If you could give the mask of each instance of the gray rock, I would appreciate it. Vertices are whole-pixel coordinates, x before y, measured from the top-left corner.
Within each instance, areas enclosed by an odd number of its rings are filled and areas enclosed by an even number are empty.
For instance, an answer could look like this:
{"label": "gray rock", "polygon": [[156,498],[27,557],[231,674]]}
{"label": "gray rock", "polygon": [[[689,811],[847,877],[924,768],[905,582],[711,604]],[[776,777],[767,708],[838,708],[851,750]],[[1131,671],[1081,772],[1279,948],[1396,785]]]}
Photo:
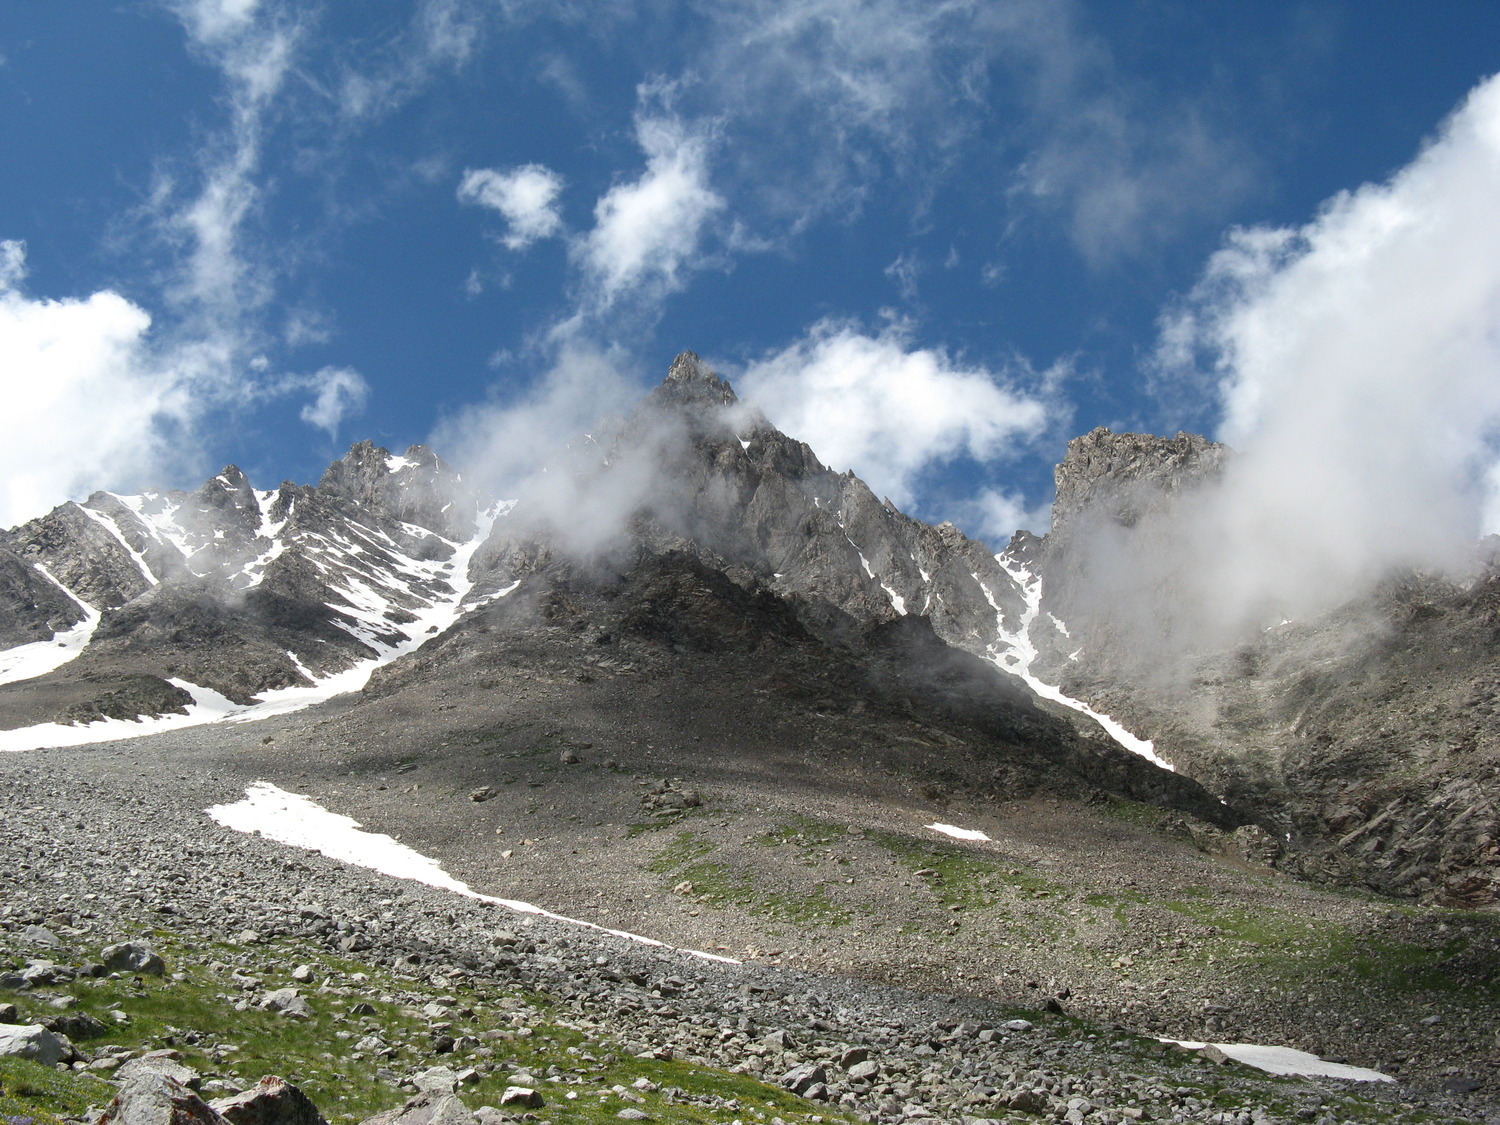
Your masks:
{"label": "gray rock", "polygon": [[542,1094],[537,1090],[529,1087],[519,1086],[508,1086],[503,1092],[500,1099],[500,1106],[505,1107],[527,1107],[534,1108],[542,1106],[544,1102]]}
{"label": "gray rock", "polygon": [[1005,1022],[1003,1026],[1006,1030],[1014,1032],[1028,1032],[1033,1030],[1034,1025],[1029,1021],[1022,1019],[1014,1019]]}
{"label": "gray rock", "polygon": [[87,1013],[78,1012],[50,1018],[43,1023],[49,1030],[73,1040],[94,1038],[105,1034],[109,1029],[102,1021]]}
{"label": "gray rock", "polygon": [[805,1095],[814,1085],[827,1083],[827,1072],[822,1065],[814,1063],[805,1063],[791,1069],[780,1078],[780,1085],[798,1095]]}
{"label": "gray rock", "polygon": [[264,1077],[250,1090],[211,1102],[210,1107],[233,1125],[328,1125],[309,1097],[296,1086],[277,1076],[269,1075]]}
{"label": "gray rock", "polygon": [[437,1094],[457,1092],[460,1082],[457,1073],[448,1066],[434,1066],[411,1076],[411,1082],[420,1092]]}
{"label": "gray rock", "polygon": [[629,1121],[648,1121],[652,1120],[651,1116],[638,1108],[628,1107],[619,1111],[616,1115],[617,1118]]}
{"label": "gray rock", "polygon": [[871,1081],[880,1073],[880,1064],[872,1060],[863,1060],[847,1068],[847,1074],[850,1080],[857,1081]]}
{"label": "gray rock", "polygon": [[62,943],[60,938],[50,930],[40,925],[31,924],[26,926],[21,930],[20,937],[23,942],[34,945],[39,945],[50,948],[59,948]]}
{"label": "gray rock", "polygon": [[71,979],[72,973],[63,966],[47,960],[31,960],[21,971],[21,988],[31,988],[40,985],[47,985]]}
{"label": "gray rock", "polygon": [[71,1053],[65,1041],[40,1024],[26,1025],[7,1025],[0,1025],[0,1057],[17,1057],[35,1061],[45,1066],[53,1066]]}
{"label": "gray rock", "polygon": [[314,1013],[313,1008],[296,987],[289,987],[269,992],[261,1002],[260,1007],[293,1018],[310,1018]]}
{"label": "gray rock", "polygon": [[142,1072],[128,1079],[99,1120],[98,1125],[226,1125],[225,1119],[195,1093],[173,1078],[158,1072]]}
{"label": "gray rock", "polygon": [[101,960],[107,971],[162,976],[165,972],[165,962],[148,942],[140,939],[110,945],[101,951]]}
{"label": "gray rock", "polygon": [[164,1076],[186,1087],[196,1090],[201,1083],[201,1076],[191,1068],[162,1052],[152,1052],[137,1058],[130,1059],[121,1065],[117,1073],[117,1080],[123,1084],[141,1076],[156,1075]]}
{"label": "gray rock", "polygon": [[382,1113],[366,1120],[362,1125],[474,1125],[474,1116],[458,1097],[450,1093],[428,1093],[424,1092],[409,1100],[402,1106]]}
{"label": "gray rock", "polygon": [[0,1004],[0,1024],[14,1024],[19,1023],[19,1012],[15,1005],[10,1003]]}

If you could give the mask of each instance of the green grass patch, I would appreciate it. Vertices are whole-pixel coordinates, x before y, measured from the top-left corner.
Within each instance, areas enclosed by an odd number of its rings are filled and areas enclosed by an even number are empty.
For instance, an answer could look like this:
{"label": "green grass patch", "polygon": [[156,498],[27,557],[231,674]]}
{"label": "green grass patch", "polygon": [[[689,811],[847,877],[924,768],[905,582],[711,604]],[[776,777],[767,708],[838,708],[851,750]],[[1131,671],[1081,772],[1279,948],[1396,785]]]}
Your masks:
{"label": "green grass patch", "polygon": [[760,844],[770,847],[785,845],[808,846],[824,846],[846,840],[848,836],[847,830],[844,826],[799,815],[760,836]]}
{"label": "green grass patch", "polygon": [[700,838],[693,831],[681,831],[662,851],[656,858],[647,864],[647,869],[655,873],[664,874],[673,872],[687,864],[711,854],[717,849],[718,845]]}
{"label": "green grass patch", "polygon": [[853,913],[830,898],[821,886],[801,893],[771,892],[758,887],[749,875],[724,863],[706,859],[719,847],[689,831],[681,831],[646,867],[651,872],[666,876],[673,885],[690,884],[691,889],[683,892],[695,900],[716,908],[731,906],[780,921],[803,925],[842,926],[853,921]]}
{"label": "green grass patch", "polygon": [[944,906],[957,906],[965,910],[990,908],[1001,902],[1014,899],[1059,900],[1068,898],[1070,893],[1066,887],[1004,863],[978,857],[960,848],[883,832],[869,832],[867,838],[892,852],[911,872],[930,871],[934,874],[923,877]]}
{"label": "green grass patch", "polygon": [[45,1067],[33,1061],[17,1058],[0,1058],[0,1121],[31,1118],[41,1125],[55,1125],[63,1117],[81,1117],[91,1107],[103,1107],[114,1097],[115,1088],[91,1075]]}
{"label": "green grass patch", "polygon": [[[279,1074],[303,1088],[331,1123],[352,1122],[399,1105],[410,1095],[376,1073],[383,1068],[402,1076],[433,1065],[490,1067],[490,1073],[460,1092],[467,1106],[495,1105],[515,1074],[530,1073],[547,1101],[540,1114],[555,1125],[617,1122],[617,1112],[634,1104],[665,1125],[725,1125],[737,1117],[749,1122],[777,1115],[792,1123],[815,1114],[840,1123],[848,1118],[753,1078],[685,1060],[637,1059],[641,1046],[621,1043],[609,1031],[520,986],[480,980],[443,989],[301,943],[274,942],[243,948],[226,943],[195,942],[159,929],[152,940],[179,978],[84,978],[13,996],[27,1023],[56,1012],[48,1002],[62,993],[74,997],[73,1011],[94,1014],[109,1030],[79,1046],[97,1055],[111,1047],[139,1051],[172,1047],[204,1080],[204,1098],[223,1096],[215,1081],[246,1089],[265,1074]],[[49,1125],[111,1101],[116,1088],[87,1073],[54,1070],[21,1060],[0,1059],[0,1118],[28,1118]],[[316,982],[301,987],[315,1014],[305,1019],[290,1018],[249,1004],[270,990],[291,985],[290,969],[301,962],[312,966]],[[418,1007],[429,999],[444,1002],[446,1033],[468,1044],[455,1053],[435,1054],[432,1022]],[[619,1097],[613,1086],[631,1087],[641,1077],[661,1088],[639,1092],[645,1103]],[[385,1047],[359,1046],[369,1037],[379,1039]],[[417,1002],[403,1001],[404,992],[421,996]]]}

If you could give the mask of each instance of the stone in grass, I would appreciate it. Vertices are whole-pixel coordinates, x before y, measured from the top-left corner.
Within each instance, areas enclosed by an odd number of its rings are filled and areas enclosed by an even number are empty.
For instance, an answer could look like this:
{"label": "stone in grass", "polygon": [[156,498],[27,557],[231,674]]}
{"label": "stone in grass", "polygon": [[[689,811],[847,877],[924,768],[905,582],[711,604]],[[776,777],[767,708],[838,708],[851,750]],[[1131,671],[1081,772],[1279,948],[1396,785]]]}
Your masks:
{"label": "stone in grass", "polygon": [[537,1108],[544,1104],[543,1095],[537,1090],[529,1087],[519,1086],[509,1086],[503,1092],[500,1099],[500,1107],[515,1106]]}
{"label": "stone in grass", "polygon": [[312,1007],[295,986],[275,990],[267,994],[261,1003],[261,1007],[292,1018],[310,1018],[314,1013]]}
{"label": "stone in grass", "polygon": [[44,1022],[49,1030],[74,1040],[94,1038],[104,1035],[109,1029],[102,1021],[87,1013],[77,1012],[50,1018]]}
{"label": "stone in grass", "polygon": [[50,930],[40,925],[31,924],[24,926],[19,936],[24,943],[44,946],[50,948],[58,948],[62,944],[60,938]]}
{"label": "stone in grass", "polygon": [[308,1096],[297,1087],[278,1076],[266,1075],[253,1088],[238,1094],[213,1101],[209,1106],[233,1125],[327,1125],[325,1119]]}
{"label": "stone in grass", "polygon": [[421,1093],[455,1093],[459,1084],[459,1077],[455,1071],[445,1066],[435,1066],[415,1074],[409,1080]]}
{"label": "stone in grass", "polygon": [[1027,1020],[1021,1019],[1014,1019],[1004,1022],[1003,1026],[1005,1030],[1024,1033],[1033,1030],[1033,1024]]}
{"label": "stone in grass", "polygon": [[460,1099],[451,1093],[421,1093],[407,1101],[403,1106],[383,1112],[365,1120],[361,1125],[475,1125],[475,1118]]}
{"label": "stone in grass", "polygon": [[191,1068],[171,1057],[172,1052],[151,1052],[126,1061],[118,1069],[116,1080],[123,1084],[132,1081],[138,1076],[155,1074],[168,1077],[186,1087],[197,1090],[201,1082],[201,1076]]}
{"label": "stone in grass", "polygon": [[628,1107],[617,1112],[616,1118],[629,1121],[652,1121],[650,1115],[639,1109],[633,1107]]}
{"label": "stone in grass", "polygon": [[169,1076],[154,1072],[143,1072],[123,1084],[119,1093],[105,1110],[96,1125],[227,1125],[224,1118],[189,1088]]}
{"label": "stone in grass", "polygon": [[19,1012],[15,1005],[10,1003],[4,1003],[0,1005],[0,1024],[17,1024],[19,1021]]}
{"label": "stone in grass", "polygon": [[112,944],[101,951],[101,961],[108,972],[134,973],[159,976],[165,974],[165,962],[148,942],[140,940]]}
{"label": "stone in grass", "polygon": [[46,1066],[54,1066],[73,1052],[65,1040],[39,1024],[27,1025],[8,1025],[0,1025],[0,1057],[16,1057],[31,1060]]}

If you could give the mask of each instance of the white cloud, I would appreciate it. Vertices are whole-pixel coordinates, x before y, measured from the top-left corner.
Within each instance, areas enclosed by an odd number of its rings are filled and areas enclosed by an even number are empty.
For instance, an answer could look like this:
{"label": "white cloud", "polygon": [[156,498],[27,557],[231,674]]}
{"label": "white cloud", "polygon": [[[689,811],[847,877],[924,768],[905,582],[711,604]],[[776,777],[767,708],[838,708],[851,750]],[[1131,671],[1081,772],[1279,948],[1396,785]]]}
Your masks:
{"label": "white cloud", "polygon": [[1046,403],[1009,386],[1001,374],[957,363],[941,350],[912,348],[905,332],[894,327],[873,336],[848,323],[822,321],[792,346],[750,365],[736,381],[748,400],[759,406],[781,430],[809,443],[826,463],[837,470],[852,469],[875,490],[903,506],[912,505],[923,471],[963,455],[982,463],[996,463],[1039,434],[1049,421]]}
{"label": "white cloud", "polygon": [[709,137],[706,132],[689,128],[674,116],[641,110],[636,117],[636,138],[647,158],[647,167],[639,179],[612,187],[595,205],[595,227],[574,244],[574,255],[585,271],[588,297],[597,308],[606,310],[624,296],[649,303],[681,288],[685,271],[696,263],[705,225],[726,203],[709,185],[708,155]]}
{"label": "white cloud", "polygon": [[486,22],[493,14],[482,0],[420,0],[409,24],[384,45],[359,44],[359,54],[346,64],[333,94],[338,113],[349,122],[379,118],[399,108],[426,87],[437,73],[445,69],[458,70],[469,60],[480,43]]}
{"label": "white cloud", "polygon": [[0,422],[0,527],[9,527],[39,515],[66,498],[79,498],[100,487],[120,487],[149,475],[168,454],[162,429],[183,414],[180,379],[152,365],[145,342],[151,319],[145,311],[113,292],[102,291],[83,299],[50,300],[29,298],[20,288],[24,277],[24,245],[0,240],[0,372],[4,372],[5,407]]}
{"label": "white cloud", "polygon": [[1051,502],[1030,506],[1019,492],[985,487],[970,503],[961,506],[962,523],[971,532],[997,548],[1003,548],[1017,529],[1024,529],[1039,535],[1047,533],[1051,520]]}
{"label": "white cloud", "polygon": [[198,167],[163,176],[153,193],[163,235],[184,252],[180,270],[166,293],[184,312],[199,319],[197,331],[218,333],[226,340],[240,329],[245,313],[262,308],[272,296],[275,269],[268,257],[245,248],[243,230],[258,206],[263,192],[259,180],[266,114],[282,89],[292,64],[300,34],[299,26],[252,0],[185,0],[172,6],[187,31],[190,47],[219,71],[226,85],[229,118],[224,128],[199,147]]}
{"label": "white cloud", "polygon": [[1500,531],[1500,506],[1484,490],[1500,479],[1494,464],[1500,425],[1500,106],[1500,76],[1478,86],[1418,157],[1388,181],[1336,196],[1302,228],[1234,231],[1187,302],[1166,316],[1157,360],[1169,370],[1207,361],[1225,409],[1220,435],[1241,450],[1205,514],[1204,597],[1233,619],[1250,617],[1274,602],[1289,615],[1330,604],[1391,567],[1443,561],[1478,531]]}
{"label": "white cloud", "polygon": [[901,297],[908,302],[916,300],[918,294],[917,278],[923,269],[922,262],[913,254],[904,252],[886,266],[883,272],[896,286]]}
{"label": "white cloud", "polygon": [[194,39],[206,43],[218,41],[243,29],[253,18],[261,0],[170,0],[169,6],[178,16]]}
{"label": "white cloud", "polygon": [[344,367],[325,367],[306,380],[304,385],[316,390],[316,399],[302,408],[300,415],[302,420],[327,432],[330,438],[336,437],[338,428],[345,417],[360,412],[367,401],[370,389],[363,377],[355,370]]}
{"label": "white cloud", "polygon": [[508,230],[502,241],[509,249],[519,251],[540,239],[552,236],[560,230],[561,220],[556,204],[563,186],[562,176],[544,166],[532,163],[503,172],[496,169],[467,169],[457,190],[460,201],[478,204],[498,211],[506,219]]}

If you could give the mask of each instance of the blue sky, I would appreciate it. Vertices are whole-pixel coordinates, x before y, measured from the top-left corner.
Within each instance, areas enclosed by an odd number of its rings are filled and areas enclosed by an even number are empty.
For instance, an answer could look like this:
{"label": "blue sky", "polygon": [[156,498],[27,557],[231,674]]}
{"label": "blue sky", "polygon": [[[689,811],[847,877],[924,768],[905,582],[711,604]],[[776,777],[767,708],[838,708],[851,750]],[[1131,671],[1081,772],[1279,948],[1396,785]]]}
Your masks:
{"label": "blue sky", "polygon": [[[190,484],[234,461],[260,486],[313,479],[355,439],[401,448],[419,440],[495,476],[497,486],[602,410],[620,408],[659,379],[678,350],[698,350],[785,429],[913,512],[1001,542],[1019,522],[1044,530],[1053,466],[1068,438],[1098,425],[1161,432],[1188,427],[1275,452],[1266,520],[1332,468],[1299,452],[1342,425],[1332,449],[1381,484],[1419,478],[1408,504],[1487,527],[1500,524],[1494,446],[1500,395],[1500,159],[1491,75],[1500,69],[1500,6],[1475,0],[1220,4],[1191,0],[700,3],[376,0],[347,4],[245,0],[60,0],[0,8],[0,380],[6,394],[0,526],[95,489]],[[1392,534],[1404,505],[1359,526],[1373,539]]]}

